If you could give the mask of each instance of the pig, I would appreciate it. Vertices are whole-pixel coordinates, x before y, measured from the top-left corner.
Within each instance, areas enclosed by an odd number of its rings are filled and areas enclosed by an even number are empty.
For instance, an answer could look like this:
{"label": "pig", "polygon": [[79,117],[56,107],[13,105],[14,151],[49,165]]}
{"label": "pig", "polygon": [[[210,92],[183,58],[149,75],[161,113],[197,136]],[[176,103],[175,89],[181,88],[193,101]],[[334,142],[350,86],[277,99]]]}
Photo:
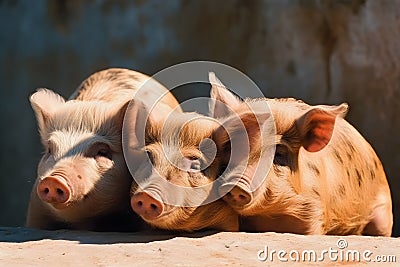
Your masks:
{"label": "pig", "polygon": [[[321,105],[312,106],[294,98],[272,99],[266,98],[241,100],[231,93],[214,74],[210,72],[211,94],[210,116],[222,120],[233,133],[231,138],[235,138],[235,126],[230,119],[233,113],[241,119],[247,132],[245,139],[250,145],[248,154],[242,153],[231,155],[229,149],[222,150],[230,142],[224,131],[215,141],[219,150],[225,153],[224,159],[233,160],[234,166],[221,174],[221,184],[219,188],[220,196],[240,214],[241,218],[240,230],[260,232],[269,231],[306,234],[359,235],[391,236],[393,221],[391,196],[384,170],[380,160],[370,145],[355,128],[344,119],[349,107],[344,103],[337,106]],[[268,120],[258,118],[265,112],[260,112],[260,107],[269,106],[274,134],[261,134],[270,131],[262,129]],[[275,146],[275,151],[271,158],[271,166],[268,165],[268,157],[262,157],[262,153],[268,146]]]}
{"label": "pig", "polygon": [[140,95],[145,98],[150,98],[164,95],[160,102],[163,110],[168,107],[172,110],[178,107],[178,103],[165,87],[141,73],[132,70],[115,68],[101,71],[93,74],[82,83],[68,101],[59,95],[48,89],[40,89],[30,97],[30,102],[35,113],[41,140],[44,148],[44,153],[38,165],[37,178],[32,191],[27,214],[27,226],[31,227],[51,230],[63,228],[70,229],[100,231],[133,231],[141,229],[143,224],[139,217],[133,213],[130,207],[130,188],[132,179],[124,159],[121,140],[124,115],[128,106],[136,104],[132,98],[144,84],[150,85],[145,94]]}
{"label": "pig", "polygon": [[[138,214],[150,225],[155,228],[174,231],[189,232],[205,229],[228,231],[239,231],[238,214],[218,196],[218,192],[214,182],[220,171],[220,158],[215,155],[215,147],[213,137],[220,127],[217,121],[203,115],[195,113],[178,113],[174,112],[163,122],[155,119],[151,112],[146,120],[146,116],[136,120],[136,124],[132,125],[126,140],[130,147],[134,147],[148,154],[147,160],[141,165],[133,176],[138,182],[133,184],[131,190],[131,208]],[[132,118],[140,118],[140,114],[148,113],[146,105],[136,105],[126,111],[127,122]],[[216,196],[214,201],[211,196]],[[142,129],[146,129],[144,134]]]}

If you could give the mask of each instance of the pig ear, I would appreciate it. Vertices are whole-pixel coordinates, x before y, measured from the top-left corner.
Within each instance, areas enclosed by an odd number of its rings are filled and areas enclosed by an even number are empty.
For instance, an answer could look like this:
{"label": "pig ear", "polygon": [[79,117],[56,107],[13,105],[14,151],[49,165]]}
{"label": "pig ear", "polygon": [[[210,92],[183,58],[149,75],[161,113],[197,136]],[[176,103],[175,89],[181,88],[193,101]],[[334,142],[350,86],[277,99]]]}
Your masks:
{"label": "pig ear", "polygon": [[123,139],[125,147],[134,149],[137,148],[144,147],[145,143],[145,130],[147,122],[149,118],[148,114],[149,114],[147,107],[140,100],[134,99],[129,102],[126,111],[123,123]]}
{"label": "pig ear", "polygon": [[212,86],[210,96],[211,94],[211,98],[209,104],[209,115],[214,118],[224,117],[230,114],[230,109],[234,109],[239,106],[243,102],[239,98],[232,94],[222,83],[216,76],[214,72],[209,72],[209,80]]}
{"label": "pig ear", "polygon": [[153,126],[157,124],[163,123],[166,119],[173,111],[169,106],[159,102],[155,105],[153,109],[149,113],[149,108],[141,101],[137,99],[133,99],[127,106],[123,123],[124,131],[124,139],[127,145],[131,148],[139,148],[145,146],[145,133]]}
{"label": "pig ear", "polygon": [[49,120],[52,115],[61,105],[65,103],[65,101],[63,97],[57,94],[50,90],[46,89],[38,89],[38,91],[30,96],[30,102],[36,116],[39,130],[43,138],[44,138],[46,126]]}
{"label": "pig ear", "polygon": [[114,118],[116,125],[118,129],[122,129],[125,115],[129,105],[130,101],[128,101],[126,102],[117,108]]}
{"label": "pig ear", "polygon": [[314,107],[303,115],[296,121],[296,125],[298,130],[300,134],[302,146],[309,152],[315,152],[319,151],[325,147],[329,142],[332,136],[337,116],[344,118],[348,110],[348,105],[344,103],[338,106],[324,106],[322,105]]}
{"label": "pig ear", "polygon": [[248,153],[260,147],[258,146],[261,136],[262,126],[271,115],[267,113],[257,113],[247,112],[241,114],[233,115],[226,119],[221,126],[217,128],[213,134],[213,138],[218,148],[220,154],[221,152],[223,157],[228,156],[232,151],[231,160],[233,164],[240,163],[243,159],[248,158]]}

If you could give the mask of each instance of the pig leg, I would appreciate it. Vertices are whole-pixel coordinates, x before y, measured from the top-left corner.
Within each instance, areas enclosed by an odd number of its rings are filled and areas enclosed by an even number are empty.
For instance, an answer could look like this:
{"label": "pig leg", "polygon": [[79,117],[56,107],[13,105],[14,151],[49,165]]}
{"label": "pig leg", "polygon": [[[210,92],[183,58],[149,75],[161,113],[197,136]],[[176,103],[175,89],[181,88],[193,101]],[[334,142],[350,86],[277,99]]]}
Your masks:
{"label": "pig leg", "polygon": [[51,230],[67,228],[67,225],[55,219],[55,217],[43,203],[39,199],[36,194],[36,190],[33,190],[31,199],[28,210],[26,226],[29,227],[42,229]]}
{"label": "pig leg", "polygon": [[370,222],[366,226],[363,231],[363,235],[380,236],[391,236],[393,221],[392,209],[390,195],[386,192],[381,192],[378,196],[377,203],[373,209],[371,215]]}

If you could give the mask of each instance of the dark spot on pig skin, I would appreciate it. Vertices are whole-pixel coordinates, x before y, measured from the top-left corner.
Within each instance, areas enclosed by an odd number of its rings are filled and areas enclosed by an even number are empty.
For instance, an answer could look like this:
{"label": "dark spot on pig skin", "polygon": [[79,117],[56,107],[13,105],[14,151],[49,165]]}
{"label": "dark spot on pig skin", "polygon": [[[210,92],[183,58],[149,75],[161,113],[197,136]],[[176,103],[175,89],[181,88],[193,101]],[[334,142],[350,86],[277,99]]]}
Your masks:
{"label": "dark spot on pig skin", "polygon": [[352,143],[348,142],[347,143],[348,147],[349,147],[351,152],[354,153],[355,151],[355,149]]}
{"label": "dark spot on pig skin", "polygon": [[[111,81],[116,81],[120,79],[121,77],[122,76],[128,80],[133,80],[137,81],[141,80],[135,75],[131,74],[126,74],[125,71],[121,70],[108,70],[106,74],[107,79]],[[125,88],[131,88],[132,85],[127,84],[128,87]],[[122,83],[121,85],[123,85]]]}
{"label": "dark spot on pig skin", "polygon": [[140,81],[140,78],[138,76],[134,75],[129,75],[128,77],[133,80],[138,81]]}
{"label": "dark spot on pig skin", "polygon": [[374,163],[375,169],[378,168],[378,163],[376,159],[374,159]]}
{"label": "dark spot on pig skin", "polygon": [[320,194],[314,186],[312,189],[314,193],[318,196],[320,196]]}
{"label": "dark spot on pig skin", "polygon": [[320,172],[316,165],[312,164],[313,163],[308,163],[308,166],[312,171],[313,169],[313,173],[314,171],[318,177],[320,174]]}
{"label": "dark spot on pig skin", "polygon": [[341,196],[345,195],[346,190],[344,185],[342,184],[340,184],[338,190],[339,188],[339,192]]}
{"label": "dark spot on pig skin", "polygon": [[77,175],[78,179],[82,179],[82,176],[81,175]]}
{"label": "dark spot on pig skin", "polygon": [[130,88],[133,86],[125,82],[119,82],[114,85],[118,88]]}
{"label": "dark spot on pig skin", "polygon": [[340,153],[336,150],[334,150],[334,153],[336,157],[341,164],[343,164],[343,159],[341,157]]}
{"label": "dark spot on pig skin", "polygon": [[370,170],[370,176],[371,180],[374,180],[375,178],[375,172],[372,170]]}
{"label": "dark spot on pig skin", "polygon": [[360,171],[356,170],[356,174],[358,182],[358,185],[361,186],[362,178],[362,177],[359,172]]}
{"label": "dark spot on pig skin", "polygon": [[347,152],[347,156],[350,162],[351,160],[352,162],[352,154],[349,152]]}

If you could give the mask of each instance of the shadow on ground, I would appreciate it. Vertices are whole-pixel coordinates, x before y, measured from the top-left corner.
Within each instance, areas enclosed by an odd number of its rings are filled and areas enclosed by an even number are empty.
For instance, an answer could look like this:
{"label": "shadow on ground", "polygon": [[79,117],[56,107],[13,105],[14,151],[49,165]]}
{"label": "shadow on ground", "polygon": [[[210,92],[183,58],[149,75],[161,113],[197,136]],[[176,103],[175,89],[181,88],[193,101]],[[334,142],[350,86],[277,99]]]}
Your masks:
{"label": "shadow on ground", "polygon": [[76,241],[82,244],[105,244],[128,243],[146,243],[156,241],[168,240],[177,237],[182,237],[199,238],[212,235],[217,233],[217,231],[206,231],[191,233],[174,233],[167,231],[161,231],[157,230],[125,233],[115,232],[95,232],[85,231],[63,230],[57,230],[51,231],[20,227],[0,227],[0,242],[19,243],[42,240],[63,240]]}

